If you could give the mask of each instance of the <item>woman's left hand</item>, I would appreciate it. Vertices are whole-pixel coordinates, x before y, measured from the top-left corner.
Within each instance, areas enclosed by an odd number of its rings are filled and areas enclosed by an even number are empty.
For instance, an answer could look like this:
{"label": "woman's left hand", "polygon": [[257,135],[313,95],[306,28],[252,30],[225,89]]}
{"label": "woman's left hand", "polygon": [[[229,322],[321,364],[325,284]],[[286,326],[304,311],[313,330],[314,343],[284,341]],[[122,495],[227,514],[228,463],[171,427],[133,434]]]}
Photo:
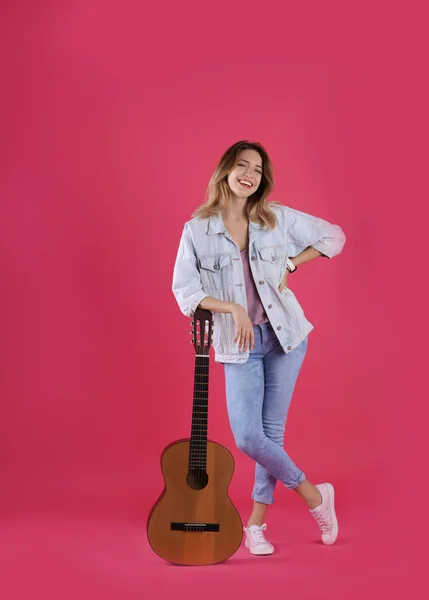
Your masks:
{"label": "woman's left hand", "polygon": [[286,269],[285,273],[278,288],[280,293],[283,291],[284,287],[287,287],[287,283],[289,271],[286,267]]}

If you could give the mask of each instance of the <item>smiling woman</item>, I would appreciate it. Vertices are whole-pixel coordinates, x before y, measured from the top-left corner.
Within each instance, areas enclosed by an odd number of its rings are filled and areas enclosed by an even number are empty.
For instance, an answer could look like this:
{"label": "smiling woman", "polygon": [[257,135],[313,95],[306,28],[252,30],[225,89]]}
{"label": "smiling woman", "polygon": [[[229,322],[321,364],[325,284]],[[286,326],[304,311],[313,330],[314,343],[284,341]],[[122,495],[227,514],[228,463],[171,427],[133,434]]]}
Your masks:
{"label": "smiling woman", "polygon": [[297,379],[306,354],[309,334],[314,327],[307,319],[294,293],[286,287],[288,273],[296,272],[296,266],[320,256],[331,258],[340,253],[346,239],[341,228],[322,219],[268,200],[273,187],[272,164],[262,144],[240,140],[224,153],[209,182],[206,202],[193,213],[193,218],[185,224],[173,273],[173,291],[183,313],[191,317],[198,306],[213,312],[215,361],[224,364],[227,410],[236,445],[256,462],[253,495],[253,509],[245,528],[246,544],[252,554],[271,554],[275,549],[265,538],[266,525],[263,521],[267,507],[274,502],[274,489],[278,480],[299,494],[320,527],[323,543],[329,545],[335,542],[338,532],[334,503],[334,489],[331,483],[312,484],[284,450],[283,443],[286,418]]}

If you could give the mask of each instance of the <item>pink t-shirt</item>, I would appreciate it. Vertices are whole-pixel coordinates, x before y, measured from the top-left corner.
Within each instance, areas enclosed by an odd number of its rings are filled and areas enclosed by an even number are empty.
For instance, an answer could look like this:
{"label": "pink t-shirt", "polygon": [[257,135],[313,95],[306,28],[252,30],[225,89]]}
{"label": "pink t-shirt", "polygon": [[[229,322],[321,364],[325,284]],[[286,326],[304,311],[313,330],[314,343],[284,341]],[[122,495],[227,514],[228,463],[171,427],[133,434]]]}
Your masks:
{"label": "pink t-shirt", "polygon": [[253,325],[261,324],[269,320],[259,296],[251,271],[249,261],[249,249],[247,248],[240,252],[243,266],[244,276],[249,317]]}

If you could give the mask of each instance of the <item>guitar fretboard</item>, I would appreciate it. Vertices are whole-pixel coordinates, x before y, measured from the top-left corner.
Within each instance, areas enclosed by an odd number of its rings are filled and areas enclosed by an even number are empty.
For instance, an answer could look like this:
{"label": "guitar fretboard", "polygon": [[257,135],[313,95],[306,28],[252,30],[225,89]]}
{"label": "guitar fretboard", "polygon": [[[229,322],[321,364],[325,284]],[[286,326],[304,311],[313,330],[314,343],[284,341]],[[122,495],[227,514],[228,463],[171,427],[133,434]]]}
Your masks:
{"label": "guitar fretboard", "polygon": [[195,358],[194,383],[194,390],[191,434],[189,464],[190,469],[206,469],[207,451],[208,401],[209,375],[209,355],[197,355]]}

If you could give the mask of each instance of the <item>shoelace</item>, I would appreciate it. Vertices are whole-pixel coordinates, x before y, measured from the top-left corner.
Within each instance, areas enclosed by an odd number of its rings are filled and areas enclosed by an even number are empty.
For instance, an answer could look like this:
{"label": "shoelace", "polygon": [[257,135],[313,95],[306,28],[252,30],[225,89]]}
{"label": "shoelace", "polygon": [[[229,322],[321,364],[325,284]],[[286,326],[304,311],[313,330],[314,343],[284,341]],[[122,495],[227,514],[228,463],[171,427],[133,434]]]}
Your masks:
{"label": "shoelace", "polygon": [[250,535],[252,544],[256,545],[260,543],[265,544],[267,543],[263,532],[264,532],[266,528],[266,524],[263,525],[257,529],[248,529],[246,530],[249,535]]}
{"label": "shoelace", "polygon": [[315,513],[314,516],[315,519],[319,525],[320,528],[323,534],[329,534],[329,526],[324,517],[322,513]]}

